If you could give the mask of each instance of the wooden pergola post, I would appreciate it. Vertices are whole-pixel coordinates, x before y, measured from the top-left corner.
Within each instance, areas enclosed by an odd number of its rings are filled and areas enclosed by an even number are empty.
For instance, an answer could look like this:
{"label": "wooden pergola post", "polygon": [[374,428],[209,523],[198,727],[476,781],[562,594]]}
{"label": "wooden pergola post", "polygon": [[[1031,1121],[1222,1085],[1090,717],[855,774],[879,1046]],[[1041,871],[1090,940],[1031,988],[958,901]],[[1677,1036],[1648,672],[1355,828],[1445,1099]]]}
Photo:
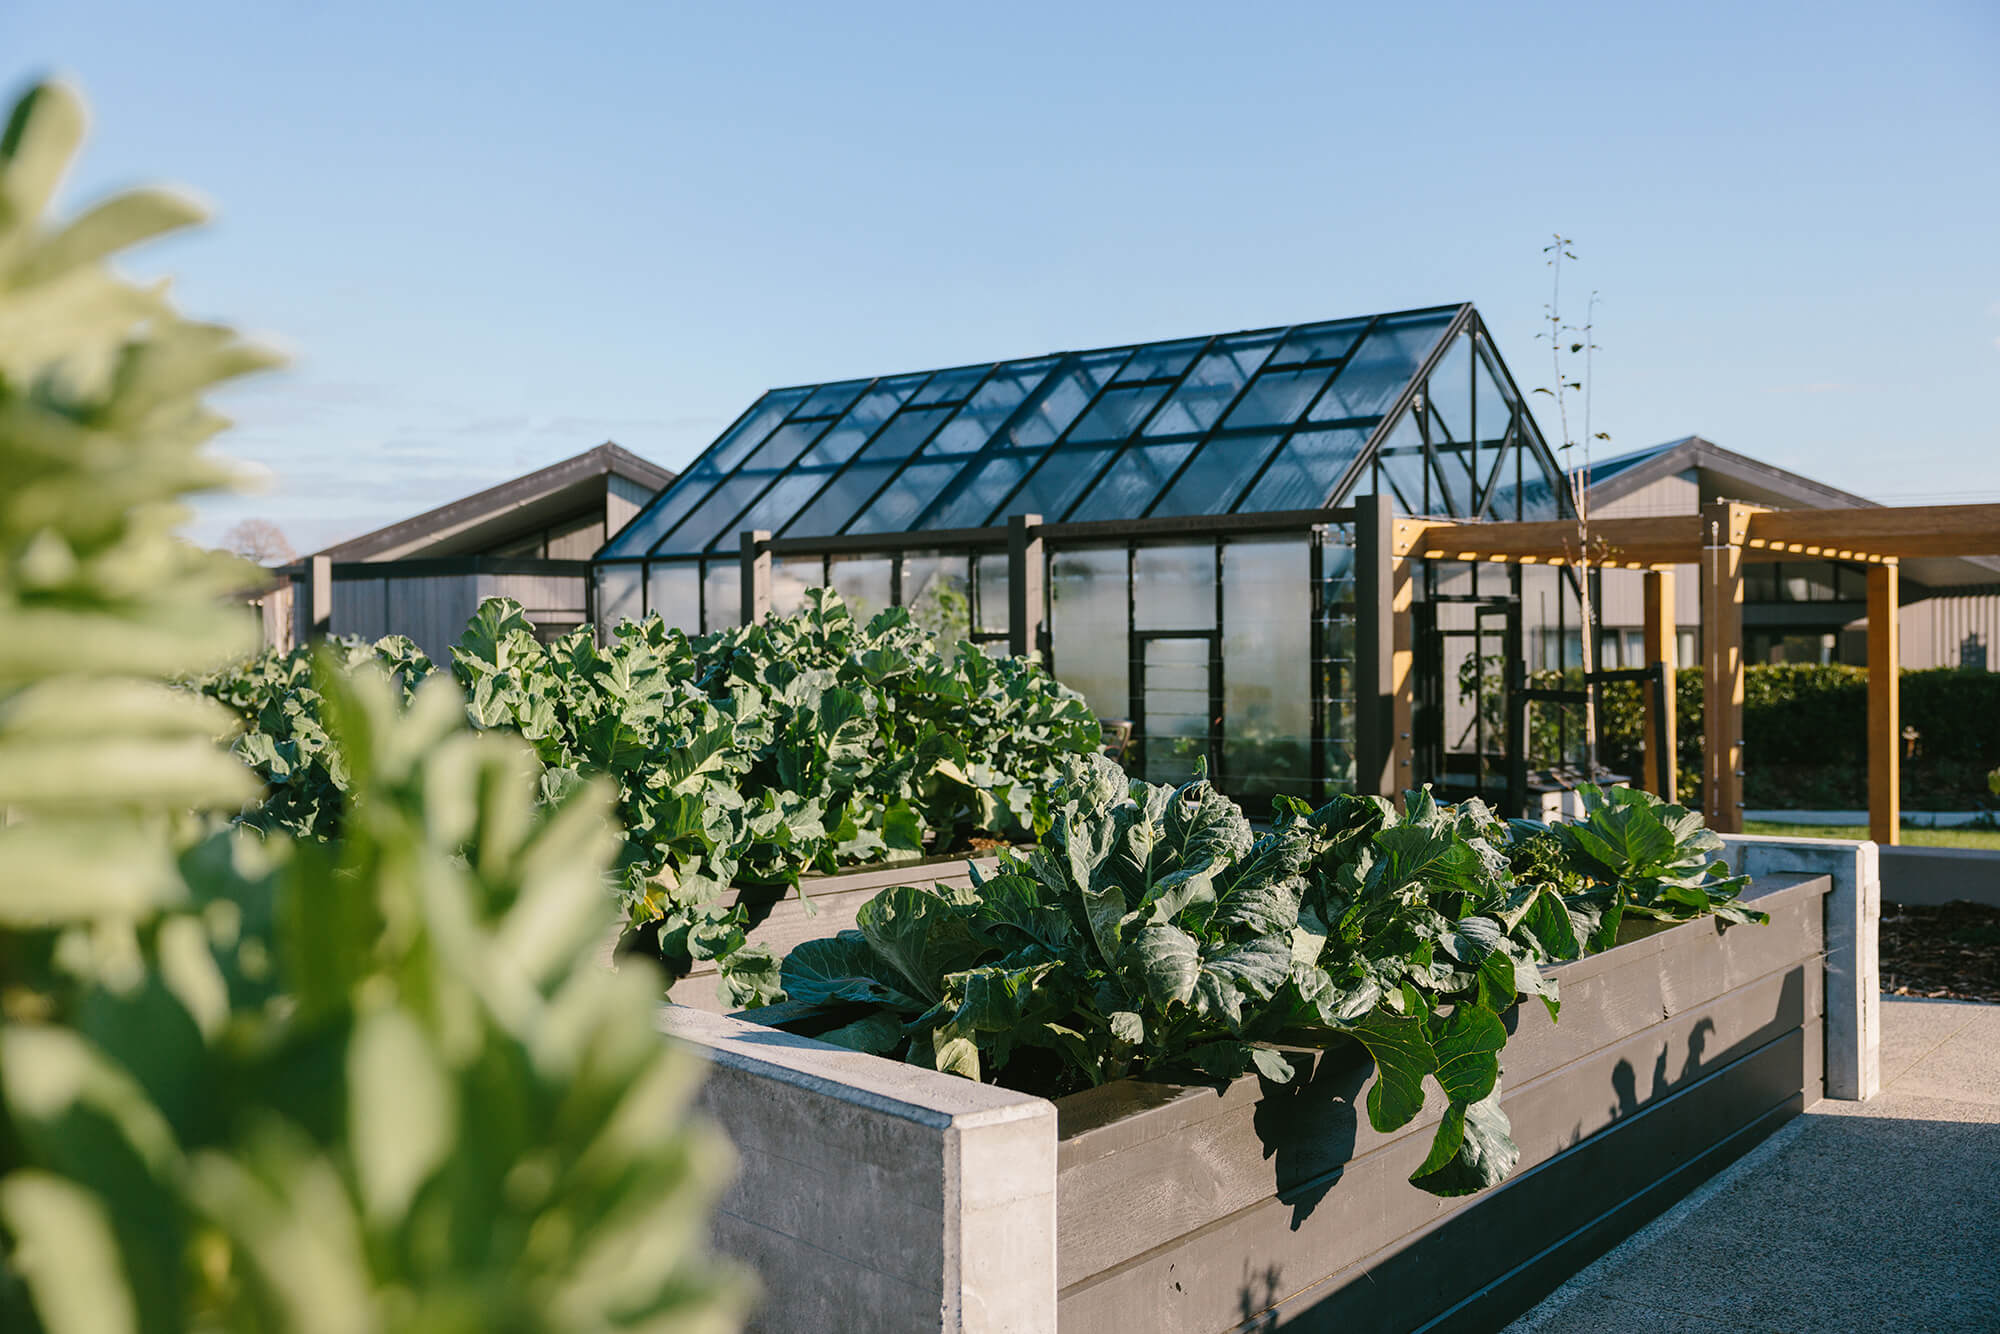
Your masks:
{"label": "wooden pergola post", "polygon": [[[1675,679],[1677,664],[1677,628],[1675,610],[1675,576],[1671,567],[1649,570],[1643,574],[1645,663],[1661,665],[1664,674],[1663,705],[1657,710],[1650,698],[1646,700],[1642,787],[1670,802],[1677,801],[1677,709]],[[1664,751],[1666,761],[1662,783],[1660,757]]]}
{"label": "wooden pergola post", "polygon": [[1744,592],[1742,543],[1747,531],[1749,509],[1733,502],[1710,502],[1701,507],[1702,632],[1704,677],[1704,816],[1710,828],[1723,833],[1740,833],[1743,820],[1743,735],[1745,680],[1742,622]]}
{"label": "wooden pergola post", "polygon": [[1413,756],[1414,622],[1413,610],[1414,594],[1411,564],[1407,559],[1393,562],[1391,601],[1394,630],[1391,674],[1392,712],[1392,767],[1393,799],[1398,810],[1404,809],[1404,794],[1414,781]]}
{"label": "wooden pergola post", "polygon": [[1868,627],[1867,632],[1869,816],[1870,838],[1879,844],[1894,845],[1900,843],[1900,756],[1901,738],[1900,705],[1899,568],[1895,562],[1870,565],[1867,572]]}

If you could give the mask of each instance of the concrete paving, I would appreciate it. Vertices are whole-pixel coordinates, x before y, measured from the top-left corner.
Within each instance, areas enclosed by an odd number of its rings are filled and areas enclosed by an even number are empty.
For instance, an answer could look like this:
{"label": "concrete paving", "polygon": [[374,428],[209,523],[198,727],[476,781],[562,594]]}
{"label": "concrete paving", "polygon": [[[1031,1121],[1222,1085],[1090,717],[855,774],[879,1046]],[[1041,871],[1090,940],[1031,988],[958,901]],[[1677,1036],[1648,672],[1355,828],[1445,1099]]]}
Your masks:
{"label": "concrete paving", "polygon": [[2000,1006],[1884,997],[1882,1008],[1881,1093],[1866,1103],[1822,1101],[1509,1327],[1506,1334],[1716,1334],[1721,1331],[1782,1331],[1790,1334],[1873,1334],[1877,1331],[1984,1334],[2000,1332]]}

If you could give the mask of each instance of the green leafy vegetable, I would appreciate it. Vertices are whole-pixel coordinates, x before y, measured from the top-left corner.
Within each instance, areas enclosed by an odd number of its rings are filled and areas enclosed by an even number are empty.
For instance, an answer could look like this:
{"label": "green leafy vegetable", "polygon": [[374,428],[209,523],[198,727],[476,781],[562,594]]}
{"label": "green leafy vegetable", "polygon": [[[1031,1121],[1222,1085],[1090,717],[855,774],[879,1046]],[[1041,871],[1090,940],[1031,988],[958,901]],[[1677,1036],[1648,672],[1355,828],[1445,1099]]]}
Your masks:
{"label": "green leafy vegetable", "polygon": [[[517,605],[497,598],[482,604],[452,654],[451,673],[468,693],[468,717],[475,727],[517,732],[542,760],[541,796],[556,801],[593,774],[616,783],[626,842],[620,861],[623,896],[631,916],[677,973],[701,958],[719,961],[724,997],[739,1005],[780,998],[773,959],[744,945],[748,913],[718,902],[730,886],[793,886],[805,874],[959,848],[973,835],[1028,842],[1048,828],[1047,792],[1073,757],[1097,749],[1100,730],[1087,705],[1029,659],[994,658],[966,643],[947,653],[900,608],[858,624],[835,592],[815,588],[797,615],[692,639],[654,618],[621,626],[613,643],[601,647],[587,628],[544,646]],[[259,655],[194,683],[243,719],[235,750],[267,781],[267,795],[243,817],[255,827],[335,838],[347,770],[322,721],[322,703],[302,652]],[[335,650],[348,669],[374,661],[411,690],[435,669],[399,636],[372,646],[349,640]]]}
{"label": "green leafy vegetable", "polygon": [[1478,801],[1440,807],[1426,791],[1410,793],[1402,815],[1380,799],[1341,797],[1318,810],[1283,802],[1273,832],[1256,836],[1240,810],[1202,780],[1174,790],[1135,782],[1095,755],[1065,776],[1042,847],[1010,855],[968,894],[889,889],[861,910],[860,929],[797,947],[781,967],[792,1000],[840,1015],[825,1040],[1051,1095],[1125,1076],[1229,1080],[1251,1070],[1276,1083],[1294,1077],[1285,1047],[1359,1044],[1378,1068],[1365,1105],[1372,1125],[1386,1133],[1413,1121],[1436,1093],[1443,1103],[1430,1153],[1411,1181],[1442,1196],[1469,1193],[1501,1181],[1519,1160],[1498,1095],[1508,1009],[1534,996],[1555,1016],[1560,998],[1544,967],[1577,956],[1620,910],[1677,917],[1710,911],[1736,922],[1759,917],[1733,901],[1742,884],[1704,856],[1719,843],[1683,812],[1639,795],[1595,796],[1586,822],[1556,829],[1499,821]]}

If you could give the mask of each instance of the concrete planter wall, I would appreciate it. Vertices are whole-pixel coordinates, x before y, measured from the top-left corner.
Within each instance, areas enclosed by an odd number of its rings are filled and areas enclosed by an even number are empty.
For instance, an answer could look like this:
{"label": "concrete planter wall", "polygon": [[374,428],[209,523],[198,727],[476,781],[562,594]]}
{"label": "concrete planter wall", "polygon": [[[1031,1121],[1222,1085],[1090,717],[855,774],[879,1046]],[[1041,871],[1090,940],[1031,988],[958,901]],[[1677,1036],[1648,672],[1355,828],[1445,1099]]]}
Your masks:
{"label": "concrete planter wall", "polygon": [[[948,856],[866,867],[831,875],[802,877],[801,893],[787,888],[740,888],[730,891],[725,902],[751,904],[754,924],[748,935],[749,943],[767,947],[781,958],[804,940],[828,937],[854,926],[858,908],[883,889],[902,884],[969,885],[971,865],[984,874],[992,872],[997,859]],[[717,969],[712,961],[701,961],[669,990],[669,999],[678,1004],[718,1014],[727,1009],[718,997]]]}
{"label": "concrete planter wall", "polygon": [[2000,908],[2000,852],[1977,849],[1963,849],[1902,845],[1879,848],[1883,896],[1894,902],[1913,905],[1936,905],[1959,900]]}
{"label": "concrete planter wall", "polygon": [[1381,1330],[1496,1328],[1821,1095],[1826,941],[1837,886],[1828,875],[1766,873],[1755,889],[1773,924],[1722,931],[1711,921],[1679,925],[1561,968],[1562,1022],[1552,1025],[1538,1002],[1517,1009],[1503,1064],[1504,1099],[1523,1156],[1513,1180],[1478,1197],[1439,1201],[1406,1182],[1427,1149],[1439,1107],[1391,1135],[1376,1135],[1361,1109],[1373,1068],[1352,1049],[1326,1052],[1294,1087],[1267,1090],[1251,1077],[1222,1090],[1125,1081],[1053,1103],[832,1047],[749,1021],[667,1007],[662,1029],[703,1049],[715,1065],[702,1102],[739,1145],[742,1174],[720,1209],[717,1245],[760,1269],[768,1295],[753,1327],[764,1330],[1218,1331],[1269,1328]]}

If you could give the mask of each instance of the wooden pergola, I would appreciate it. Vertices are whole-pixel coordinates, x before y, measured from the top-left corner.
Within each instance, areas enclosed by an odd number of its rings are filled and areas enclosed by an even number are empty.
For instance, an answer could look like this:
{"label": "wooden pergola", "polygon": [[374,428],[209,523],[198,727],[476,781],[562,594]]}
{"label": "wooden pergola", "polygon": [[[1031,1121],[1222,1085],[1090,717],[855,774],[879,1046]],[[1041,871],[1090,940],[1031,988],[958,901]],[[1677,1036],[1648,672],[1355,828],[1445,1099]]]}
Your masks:
{"label": "wooden pergola", "polygon": [[[1669,675],[1664,717],[1648,716],[1645,736],[1647,787],[1656,786],[1655,746],[1674,746],[1674,565],[1696,565],[1701,583],[1702,656],[1704,669],[1704,818],[1719,832],[1741,832],[1743,811],[1745,662],[1743,643],[1744,562],[1809,556],[1867,565],[1869,822],[1872,839],[1889,845],[1900,841],[1899,562],[1904,559],[2000,555],[2000,504],[1773,511],[1737,502],[1712,502],[1693,515],[1592,519],[1588,563],[1597,568],[1645,571],[1645,643],[1649,662],[1663,663]],[[1420,559],[1557,565],[1576,564],[1585,553],[1575,520],[1523,523],[1466,523],[1397,517],[1393,522],[1394,604],[1400,614],[1410,604],[1408,561]],[[1398,630],[1396,671],[1397,734],[1407,738],[1408,632]],[[1666,797],[1673,798],[1673,765],[1669,762]]]}

